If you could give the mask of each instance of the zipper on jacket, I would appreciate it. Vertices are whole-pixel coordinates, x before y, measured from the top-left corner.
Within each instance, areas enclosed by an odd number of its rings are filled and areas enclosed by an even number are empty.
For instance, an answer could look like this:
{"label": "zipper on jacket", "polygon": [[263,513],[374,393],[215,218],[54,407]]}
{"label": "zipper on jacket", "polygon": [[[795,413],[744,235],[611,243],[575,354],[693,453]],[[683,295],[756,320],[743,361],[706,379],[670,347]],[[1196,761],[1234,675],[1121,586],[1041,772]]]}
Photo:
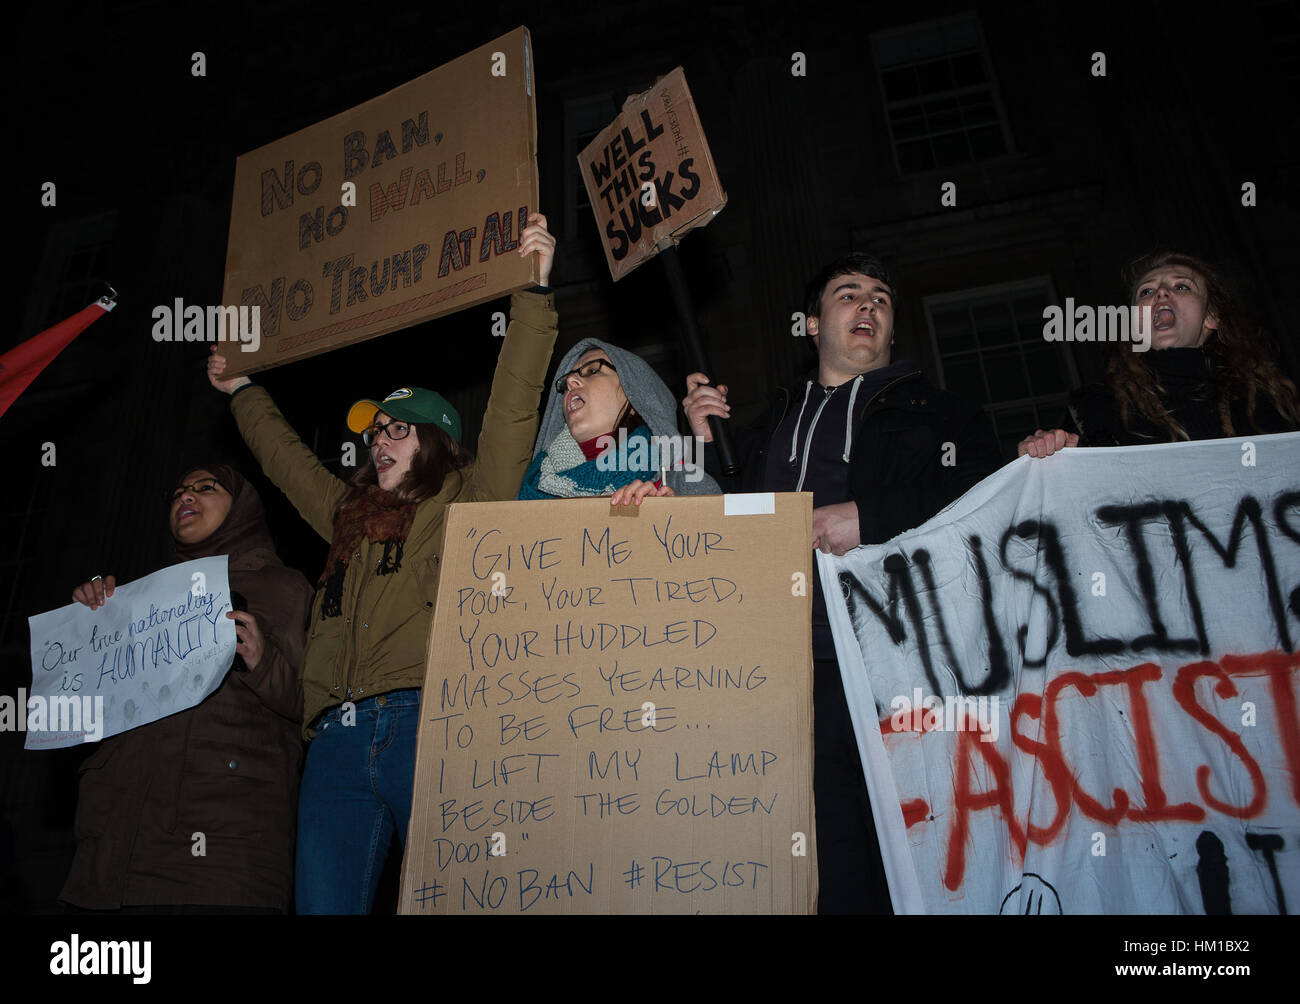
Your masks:
{"label": "zipper on jacket", "polygon": [[805,440],[805,454],[801,466],[800,475],[795,490],[797,492],[802,491],[802,487],[805,477],[812,436],[818,420],[826,404],[836,388],[825,388],[824,399],[819,404],[811,420]]}
{"label": "zipper on jacket", "polygon": [[[816,423],[826,403],[837,388],[824,388],[826,394],[814,414],[807,433],[805,443],[805,453],[801,466],[800,474],[795,491],[801,491],[806,472],[808,458],[811,447],[811,440]],[[898,384],[915,376],[917,374],[904,374],[878,390],[868,401],[863,408],[864,418],[866,413],[881,395]],[[849,415],[849,420],[853,422],[853,416]]]}
{"label": "zipper on jacket", "polygon": [[[343,668],[343,684],[346,696],[345,700],[350,702],[355,700],[355,692],[353,686],[353,673],[359,657],[357,631],[356,626],[352,624],[352,615],[357,613],[360,598],[366,584],[366,575],[362,573],[356,594],[351,597],[353,604],[352,608],[340,611],[346,624],[345,634],[349,639],[350,652]],[[359,563],[362,559],[362,552],[359,550],[354,553],[353,561]],[[368,562],[374,549],[367,547],[365,557]]]}

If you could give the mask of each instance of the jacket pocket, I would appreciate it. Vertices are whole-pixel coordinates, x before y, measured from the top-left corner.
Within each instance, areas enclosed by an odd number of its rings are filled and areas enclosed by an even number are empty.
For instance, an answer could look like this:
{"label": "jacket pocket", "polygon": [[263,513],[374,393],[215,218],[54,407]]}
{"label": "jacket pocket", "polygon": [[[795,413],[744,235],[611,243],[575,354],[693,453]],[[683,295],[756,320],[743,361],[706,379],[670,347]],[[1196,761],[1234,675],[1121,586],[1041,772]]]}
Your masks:
{"label": "jacket pocket", "polygon": [[82,761],[78,768],[78,774],[83,775],[88,771],[102,769],[114,755],[119,747],[119,744],[106,739],[94,744],[98,747]]}
{"label": "jacket pocket", "polygon": [[439,556],[435,554],[421,562],[421,570],[419,578],[421,594],[432,611],[432,602],[436,600],[440,570],[440,561]]}
{"label": "jacket pocket", "polygon": [[116,813],[122,810],[122,799],[111,772],[105,773],[105,767],[109,765],[119,751],[120,743],[105,739],[98,744],[99,748],[84,759],[78,769],[78,798],[74,821],[74,836],[78,841],[101,836],[108,830]]}
{"label": "jacket pocket", "polygon": [[261,839],[292,825],[291,817],[295,810],[292,797],[294,782],[287,759],[278,747],[256,749],[238,742],[224,742],[195,737],[188,745],[177,821],[186,830],[243,839]]}
{"label": "jacket pocket", "polygon": [[937,460],[939,446],[932,431],[928,426],[912,424],[882,431],[889,448],[882,452],[880,476],[890,483],[898,479],[913,479],[921,477],[931,463]]}
{"label": "jacket pocket", "polygon": [[345,616],[341,614],[330,618],[313,617],[308,633],[300,672],[305,693],[314,689],[328,692],[345,683],[343,665],[349,651],[348,625]]}

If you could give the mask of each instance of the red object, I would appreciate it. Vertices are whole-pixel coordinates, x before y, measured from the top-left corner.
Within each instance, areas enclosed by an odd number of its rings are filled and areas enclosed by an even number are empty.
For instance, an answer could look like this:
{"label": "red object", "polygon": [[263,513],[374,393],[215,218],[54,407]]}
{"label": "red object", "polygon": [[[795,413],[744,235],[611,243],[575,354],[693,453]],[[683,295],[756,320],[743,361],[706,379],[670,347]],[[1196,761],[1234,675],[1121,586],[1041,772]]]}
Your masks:
{"label": "red object", "polygon": [[113,301],[100,300],[61,322],[14,347],[0,356],[0,417],[6,412],[22,392],[57,355],[91,324],[115,305]]}
{"label": "red object", "polygon": [[[578,444],[587,460],[596,460],[607,447],[599,445],[604,436],[598,436],[582,442]],[[662,478],[656,478],[651,482],[657,487],[662,487]]]}

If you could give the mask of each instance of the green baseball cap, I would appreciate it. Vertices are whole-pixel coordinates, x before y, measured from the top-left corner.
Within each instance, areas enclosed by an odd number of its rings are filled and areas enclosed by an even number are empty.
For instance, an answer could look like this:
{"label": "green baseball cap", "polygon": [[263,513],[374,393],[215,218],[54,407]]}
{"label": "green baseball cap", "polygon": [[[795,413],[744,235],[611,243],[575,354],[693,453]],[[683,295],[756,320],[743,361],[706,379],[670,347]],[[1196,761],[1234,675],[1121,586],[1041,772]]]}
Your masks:
{"label": "green baseball cap", "polygon": [[347,425],[352,432],[359,434],[370,428],[377,413],[382,411],[402,422],[435,424],[460,444],[462,428],[460,416],[452,405],[441,395],[434,391],[417,387],[403,387],[394,391],[380,401],[365,399],[356,402],[350,407],[347,418]]}

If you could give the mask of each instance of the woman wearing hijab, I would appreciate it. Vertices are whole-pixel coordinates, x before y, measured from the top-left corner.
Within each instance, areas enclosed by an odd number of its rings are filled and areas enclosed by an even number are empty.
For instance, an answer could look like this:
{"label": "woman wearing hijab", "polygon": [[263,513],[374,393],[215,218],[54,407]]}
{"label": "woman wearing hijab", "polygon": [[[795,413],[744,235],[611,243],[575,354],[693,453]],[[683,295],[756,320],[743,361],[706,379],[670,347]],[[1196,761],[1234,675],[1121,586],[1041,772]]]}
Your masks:
{"label": "woman wearing hijab", "polygon": [[227,361],[213,349],[207,370],[214,387],[232,395],[231,408],[246,443],[268,475],[330,546],[312,613],[303,671],[304,723],[310,741],[300,796],[295,892],[298,913],[369,914],[393,833],[405,844],[412,801],[420,703],[447,507],[456,502],[503,500],[515,497],[533,445],[538,401],[556,335],[557,316],[547,284],[556,243],[538,214],[521,233],[520,255],[538,253],[542,286],[512,295],[510,324],[502,344],[474,460],[460,445],[460,418],[441,394],[419,387],[402,387],[381,400],[356,401],[346,418],[351,431],[362,433],[369,459],[347,484],[328,471],[291,428],[265,391],[244,377],[221,380]]}
{"label": "woman wearing hijab", "polygon": [[1082,388],[1071,397],[1070,414],[1060,429],[1037,431],[1019,444],[1018,455],[1047,456],[1066,446],[1116,446],[1219,438],[1295,431],[1300,422],[1295,383],[1285,377],[1259,335],[1245,318],[1229,283],[1209,263],[1182,253],[1154,252],[1133,262],[1123,276],[1133,305],[1151,308],[1151,351],[1139,353],[1121,344],[1109,360],[1105,381]]}
{"label": "woman wearing hijab", "polygon": [[[219,688],[197,706],[102,741],[82,765],[75,831],[78,848],[60,899],[84,909],[141,912],[286,912],[291,902],[298,780],[302,756],[300,667],[312,590],[304,576],[280,563],[267,527],[260,497],[244,477],[225,465],[209,465],[186,472],[172,493],[169,520],[177,562],[226,554],[231,593],[241,595],[248,609],[226,613],[237,625],[236,663]],[[96,576],[73,591],[73,599],[95,609],[111,601],[116,583],[112,576]]]}
{"label": "woman wearing hijab", "polygon": [[692,471],[684,468],[693,458],[669,456],[667,444],[690,442],[677,434],[675,398],[649,365],[636,354],[595,339],[586,339],[569,351],[559,365],[559,374],[547,403],[533,457],[518,494],[521,500],[613,495],[612,504],[640,503],[644,497],[719,493],[717,483],[702,471],[702,454],[692,454],[699,467]]}

